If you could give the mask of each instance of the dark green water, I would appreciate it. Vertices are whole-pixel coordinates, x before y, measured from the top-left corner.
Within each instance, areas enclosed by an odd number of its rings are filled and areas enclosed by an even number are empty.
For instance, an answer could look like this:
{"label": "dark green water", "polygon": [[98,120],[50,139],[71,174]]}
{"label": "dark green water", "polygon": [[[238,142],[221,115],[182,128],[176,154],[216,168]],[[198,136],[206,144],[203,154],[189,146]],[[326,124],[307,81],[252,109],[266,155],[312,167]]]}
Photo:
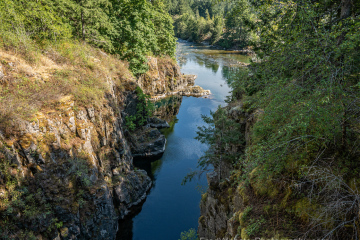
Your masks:
{"label": "dark green water", "polygon": [[133,213],[120,223],[120,233],[117,239],[132,240],[176,240],[180,238],[180,233],[191,228],[197,229],[200,210],[199,205],[202,191],[206,189],[206,180],[205,175],[185,185],[181,185],[182,180],[191,169],[196,169],[197,161],[208,147],[195,140],[197,126],[204,125],[200,114],[209,115],[211,110],[215,110],[218,105],[225,105],[224,101],[230,90],[226,82],[228,67],[235,64],[239,61],[248,62],[249,57],[220,50],[213,50],[206,46],[180,41],[177,48],[177,58],[183,73],[198,75],[195,84],[212,91],[212,95],[208,98],[182,97],[182,101],[177,98],[170,100],[171,104],[169,115],[177,112],[176,119],[171,123],[172,127],[164,132],[167,137],[166,151],[160,160],[150,162],[139,162],[134,164],[138,167],[145,169],[153,180],[153,185],[143,205],[132,211]]}

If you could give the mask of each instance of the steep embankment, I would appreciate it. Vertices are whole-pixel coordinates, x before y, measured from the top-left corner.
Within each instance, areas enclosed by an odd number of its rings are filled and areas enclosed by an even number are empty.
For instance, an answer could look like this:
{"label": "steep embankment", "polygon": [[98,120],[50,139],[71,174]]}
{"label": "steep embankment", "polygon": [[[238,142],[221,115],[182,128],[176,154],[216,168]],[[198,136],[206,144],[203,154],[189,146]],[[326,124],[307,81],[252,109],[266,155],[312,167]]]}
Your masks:
{"label": "steep embankment", "polygon": [[[242,162],[235,165],[224,160],[218,163],[215,167],[214,171],[207,174],[208,190],[202,195],[202,199],[200,203],[201,215],[199,222],[198,232],[199,236],[208,239],[218,238],[241,239],[261,238],[268,239],[272,238],[279,239],[304,235],[310,217],[308,212],[315,207],[302,195],[296,194],[297,191],[291,183],[284,181],[275,181],[270,177],[261,177],[259,173],[258,169],[254,169],[250,174],[246,174],[242,167]],[[251,144],[251,133],[253,125],[258,121],[263,112],[262,110],[248,111],[241,101],[233,101],[227,106],[223,108],[226,117],[239,125],[241,139],[238,144],[229,146],[228,151],[229,154],[240,154],[240,159],[244,161],[245,151]]]}
{"label": "steep embankment", "polygon": [[[126,129],[125,117],[135,110],[138,103],[135,91],[137,84],[143,87],[145,77],[135,78],[128,70],[126,64],[98,50],[85,45],[70,44],[57,49],[52,49],[40,54],[31,62],[13,52],[1,51],[0,58],[1,125],[0,138],[0,185],[1,237],[32,239],[114,239],[118,228],[118,219],[124,217],[132,206],[142,202],[152,182],[145,171],[134,169],[132,148],[134,147],[133,134]],[[174,61],[166,59],[154,64],[150,61],[150,72],[154,68],[158,69],[157,86],[163,89],[162,94],[187,87],[187,78],[182,76]],[[150,134],[157,131],[153,122],[150,126],[145,127]],[[160,93],[147,88],[147,93],[154,95]],[[146,82],[152,85],[152,78]],[[161,63],[166,63],[165,69]]]}

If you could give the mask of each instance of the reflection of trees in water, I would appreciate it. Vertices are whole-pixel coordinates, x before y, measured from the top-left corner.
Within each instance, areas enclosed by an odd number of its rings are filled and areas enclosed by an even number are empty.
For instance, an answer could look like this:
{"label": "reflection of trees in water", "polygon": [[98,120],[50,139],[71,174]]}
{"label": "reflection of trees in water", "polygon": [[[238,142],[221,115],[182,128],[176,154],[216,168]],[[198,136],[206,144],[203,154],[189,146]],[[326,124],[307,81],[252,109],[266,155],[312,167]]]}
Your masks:
{"label": "reflection of trees in water", "polygon": [[177,59],[180,66],[181,67],[187,64],[189,60],[194,61],[201,66],[205,66],[207,69],[211,69],[215,75],[219,69],[219,63],[222,63],[222,65],[229,66],[234,64],[238,64],[239,60],[241,62],[249,63],[250,57],[246,55],[242,55],[241,53],[232,51],[213,49],[206,45],[201,45],[195,44],[193,49],[187,44],[179,43],[177,49]]}
{"label": "reflection of trees in water", "polygon": [[223,66],[221,71],[222,75],[223,78],[226,79],[227,83],[228,83],[234,79],[235,79],[240,75],[241,67],[237,66]]}
{"label": "reflection of trees in water", "polygon": [[155,102],[155,109],[154,116],[167,121],[169,123],[173,121],[178,113],[182,100],[182,96],[179,96],[175,95],[173,96],[167,97],[158,101]]}
{"label": "reflection of trees in water", "polygon": [[214,59],[210,58],[206,58],[203,56],[196,56],[195,59],[198,65],[199,64],[201,66],[205,66],[206,68],[211,70],[214,74],[216,74],[219,68],[219,66],[218,62]]}

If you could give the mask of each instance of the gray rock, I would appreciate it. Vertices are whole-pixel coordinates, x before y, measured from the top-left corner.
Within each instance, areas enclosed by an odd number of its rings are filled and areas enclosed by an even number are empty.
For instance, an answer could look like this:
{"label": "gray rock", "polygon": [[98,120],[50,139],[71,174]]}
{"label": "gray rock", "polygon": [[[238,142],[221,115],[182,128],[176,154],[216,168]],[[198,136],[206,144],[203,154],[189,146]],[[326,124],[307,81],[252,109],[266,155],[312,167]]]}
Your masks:
{"label": "gray rock", "polygon": [[211,187],[215,187],[219,184],[219,180],[218,175],[216,172],[210,172],[206,174],[208,185]]}
{"label": "gray rock", "polygon": [[[114,197],[115,207],[118,208],[120,214],[120,218],[124,218],[130,211],[131,207],[138,204],[146,198],[146,193],[150,188],[152,183],[150,178],[149,178],[144,170],[133,171],[128,173],[117,185],[114,189]],[[133,200],[136,199],[136,201]]]}
{"label": "gray rock", "polygon": [[171,126],[164,120],[162,120],[156,117],[152,117],[154,118],[149,118],[147,119],[148,125],[149,127],[153,128],[157,128],[159,129],[164,128],[168,128]]}
{"label": "gray rock", "polygon": [[82,239],[97,239],[101,240],[114,239],[116,235],[118,228],[118,217],[114,210],[113,200],[110,192],[105,183],[100,189],[98,189],[94,199],[95,211],[92,215],[94,216],[88,219],[84,224],[83,222],[81,227],[82,233]]}
{"label": "gray rock", "polygon": [[165,150],[166,140],[165,136],[161,134],[159,130],[155,128],[144,128],[133,134],[129,134],[129,140],[131,148],[131,151],[133,158],[145,158],[156,159],[160,158],[163,154]]}

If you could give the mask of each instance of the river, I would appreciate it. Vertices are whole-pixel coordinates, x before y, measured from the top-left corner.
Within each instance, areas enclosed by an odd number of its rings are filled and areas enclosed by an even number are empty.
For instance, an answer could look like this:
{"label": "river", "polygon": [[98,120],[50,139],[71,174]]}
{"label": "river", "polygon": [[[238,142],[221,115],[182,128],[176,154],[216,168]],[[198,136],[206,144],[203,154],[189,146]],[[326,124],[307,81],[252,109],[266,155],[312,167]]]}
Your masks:
{"label": "river", "polygon": [[207,146],[194,139],[198,127],[204,124],[200,115],[209,115],[211,110],[214,111],[219,105],[224,106],[226,97],[229,93],[230,89],[226,82],[226,77],[231,70],[231,66],[235,66],[237,62],[249,62],[249,57],[241,55],[236,52],[213,49],[205,45],[195,44],[179,40],[177,48],[177,59],[183,74],[194,74],[198,76],[195,84],[212,91],[212,95],[208,98],[178,97],[168,98],[156,104],[159,108],[166,107],[167,111],[175,115],[169,117],[171,128],[163,131],[167,138],[166,150],[161,159],[151,162],[134,162],[136,167],[145,169],[153,181],[153,185],[144,203],[133,210],[131,214],[119,223],[120,230],[117,239],[126,240],[176,240],[180,238],[180,233],[192,228],[197,229],[200,212],[199,204],[201,199],[201,194],[207,187],[205,175],[190,182],[185,185],[181,185],[183,179],[190,170],[196,169],[197,161],[206,151]]}

